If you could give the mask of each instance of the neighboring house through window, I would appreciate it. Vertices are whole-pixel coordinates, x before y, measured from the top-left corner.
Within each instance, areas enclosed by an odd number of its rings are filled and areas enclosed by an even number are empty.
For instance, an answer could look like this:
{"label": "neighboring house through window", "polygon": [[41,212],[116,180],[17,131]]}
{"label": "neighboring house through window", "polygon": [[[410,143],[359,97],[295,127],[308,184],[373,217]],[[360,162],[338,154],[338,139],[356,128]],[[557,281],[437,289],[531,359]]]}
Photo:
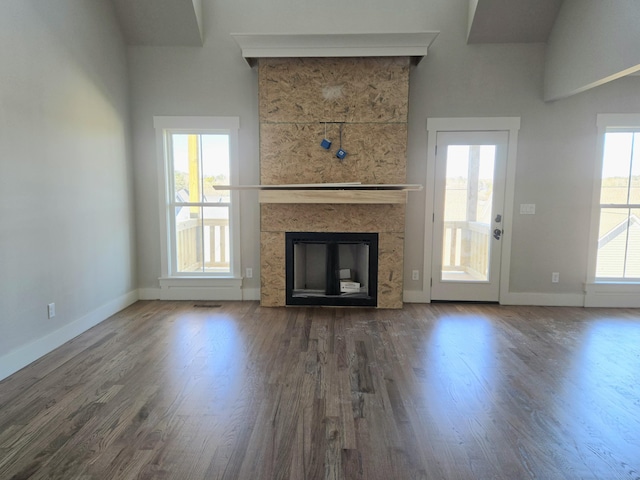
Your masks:
{"label": "neighboring house through window", "polygon": [[599,158],[601,162],[598,166],[594,202],[597,206],[593,219],[592,234],[592,243],[586,304],[590,304],[589,296],[597,292],[608,294],[612,300],[617,292],[626,292],[630,295],[637,295],[640,291],[640,115],[620,115],[604,114],[598,116],[599,138]]}

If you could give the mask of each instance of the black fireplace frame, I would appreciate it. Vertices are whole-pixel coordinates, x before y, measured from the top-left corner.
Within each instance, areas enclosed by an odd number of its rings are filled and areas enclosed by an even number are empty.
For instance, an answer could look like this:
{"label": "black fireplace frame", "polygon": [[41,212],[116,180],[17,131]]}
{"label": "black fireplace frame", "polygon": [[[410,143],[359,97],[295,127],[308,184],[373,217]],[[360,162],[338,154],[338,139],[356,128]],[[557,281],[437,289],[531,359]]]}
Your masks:
{"label": "black fireplace frame", "polygon": [[[377,307],[378,273],[378,233],[316,232],[285,232],[286,305],[329,306],[358,306]],[[294,247],[295,243],[322,244],[327,244],[326,279],[326,295],[317,296],[294,295]],[[369,245],[368,274],[368,294],[355,294],[340,293],[338,245],[343,244],[364,244]]]}

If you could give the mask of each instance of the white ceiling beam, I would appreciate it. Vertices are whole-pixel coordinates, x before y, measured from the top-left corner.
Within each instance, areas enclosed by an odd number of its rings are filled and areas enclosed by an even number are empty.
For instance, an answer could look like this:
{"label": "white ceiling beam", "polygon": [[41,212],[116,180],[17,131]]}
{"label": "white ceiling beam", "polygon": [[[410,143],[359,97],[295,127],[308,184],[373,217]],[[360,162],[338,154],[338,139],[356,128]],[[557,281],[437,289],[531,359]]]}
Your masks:
{"label": "white ceiling beam", "polygon": [[563,0],[469,0],[467,35],[467,44],[485,43],[546,43]]}
{"label": "white ceiling beam", "polygon": [[203,46],[202,10],[202,0],[112,0],[127,45],[164,46]]}
{"label": "white ceiling beam", "polygon": [[633,73],[640,71],[640,2],[636,0],[565,0],[554,25],[547,45],[544,85],[544,101],[553,101],[573,95]]}

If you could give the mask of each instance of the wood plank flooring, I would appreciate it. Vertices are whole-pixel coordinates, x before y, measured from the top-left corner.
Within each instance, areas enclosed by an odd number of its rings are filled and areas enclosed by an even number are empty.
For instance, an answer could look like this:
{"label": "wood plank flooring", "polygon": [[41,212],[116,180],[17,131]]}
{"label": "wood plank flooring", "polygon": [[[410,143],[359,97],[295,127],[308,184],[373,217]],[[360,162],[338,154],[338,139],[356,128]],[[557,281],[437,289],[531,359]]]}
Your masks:
{"label": "wood plank flooring", "polygon": [[525,307],[461,304],[406,305],[403,310],[308,308],[262,308],[255,302],[172,302],[146,301],[131,306],[0,383],[0,479],[354,479],[640,479],[640,310]]}

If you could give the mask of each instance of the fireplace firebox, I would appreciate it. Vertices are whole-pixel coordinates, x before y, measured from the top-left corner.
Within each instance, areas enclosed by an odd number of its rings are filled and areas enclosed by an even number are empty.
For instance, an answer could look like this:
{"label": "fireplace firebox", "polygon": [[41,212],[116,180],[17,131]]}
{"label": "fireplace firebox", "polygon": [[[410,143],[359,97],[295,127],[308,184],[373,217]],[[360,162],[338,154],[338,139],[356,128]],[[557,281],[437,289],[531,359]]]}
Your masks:
{"label": "fireplace firebox", "polygon": [[286,305],[346,306],[377,306],[378,246],[378,233],[287,232],[285,236],[286,246]]}

